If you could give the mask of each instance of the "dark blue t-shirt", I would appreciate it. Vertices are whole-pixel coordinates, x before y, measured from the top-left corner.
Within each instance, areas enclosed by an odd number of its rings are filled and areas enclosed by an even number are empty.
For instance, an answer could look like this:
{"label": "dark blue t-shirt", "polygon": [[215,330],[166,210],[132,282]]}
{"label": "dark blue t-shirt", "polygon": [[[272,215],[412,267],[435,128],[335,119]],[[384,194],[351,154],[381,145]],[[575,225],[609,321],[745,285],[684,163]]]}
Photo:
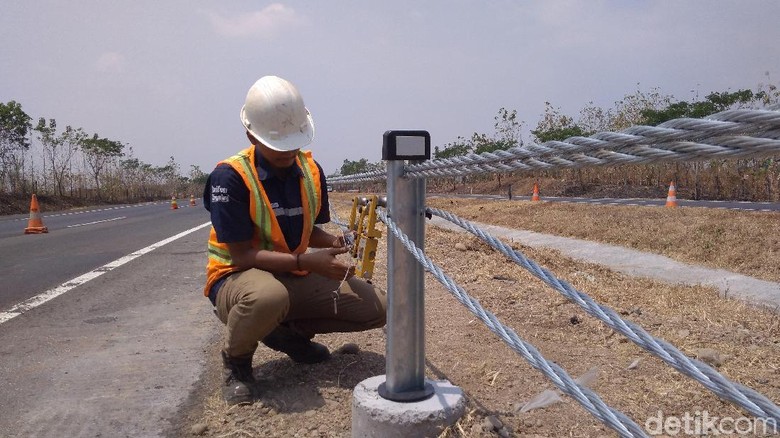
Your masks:
{"label": "dark blue t-shirt", "polygon": [[[228,164],[219,164],[209,176],[204,190],[203,199],[205,208],[210,211],[211,221],[216,233],[218,242],[231,243],[251,240],[255,226],[250,216],[249,203],[250,192],[240,175]],[[255,153],[255,163],[262,188],[267,195],[289,248],[293,250],[299,245],[303,226],[303,213],[300,187],[302,172],[298,165],[293,165],[285,176],[281,177],[275,174],[260,153]],[[325,174],[317,162],[320,174],[321,196],[321,210],[313,223],[322,224],[330,221]]]}

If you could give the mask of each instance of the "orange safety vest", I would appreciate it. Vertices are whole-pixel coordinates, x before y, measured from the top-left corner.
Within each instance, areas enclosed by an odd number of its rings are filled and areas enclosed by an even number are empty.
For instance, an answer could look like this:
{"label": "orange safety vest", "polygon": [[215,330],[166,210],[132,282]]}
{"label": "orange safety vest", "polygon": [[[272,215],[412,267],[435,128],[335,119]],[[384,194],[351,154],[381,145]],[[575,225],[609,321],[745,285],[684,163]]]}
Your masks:
{"label": "orange safety vest", "polygon": [[[253,247],[265,250],[296,254],[304,253],[308,248],[309,240],[314,227],[314,221],[321,210],[321,186],[319,169],[312,156],[310,151],[299,151],[295,162],[302,172],[300,186],[303,211],[303,228],[299,246],[293,250],[289,249],[270,202],[259,179],[255,165],[255,147],[252,146],[221,162],[228,164],[239,173],[250,192],[250,215],[255,227],[252,242]],[[232,262],[227,245],[218,241],[214,227],[212,225],[208,245],[207,279],[203,295],[208,296],[211,286],[220,278],[229,273],[239,270]],[[307,271],[292,271],[298,275],[307,275]]]}

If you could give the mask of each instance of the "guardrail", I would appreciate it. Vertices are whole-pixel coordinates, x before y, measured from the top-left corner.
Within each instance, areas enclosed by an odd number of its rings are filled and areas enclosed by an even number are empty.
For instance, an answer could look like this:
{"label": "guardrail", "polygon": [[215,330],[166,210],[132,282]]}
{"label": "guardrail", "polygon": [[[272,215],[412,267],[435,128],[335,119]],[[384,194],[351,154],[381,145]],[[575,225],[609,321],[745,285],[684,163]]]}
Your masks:
{"label": "guardrail", "polygon": [[617,312],[598,303],[512,248],[465,220],[445,211],[425,207],[425,178],[491,172],[511,172],[545,169],[712,159],[757,157],[780,154],[780,104],[765,110],[731,110],[715,114],[705,119],[674,119],[656,127],[636,126],[617,133],[602,133],[479,155],[474,154],[442,160],[423,161],[430,153],[429,136],[425,148],[399,155],[394,144],[388,148],[386,132],[383,158],[389,160],[387,172],[373,172],[329,179],[332,184],[387,180],[387,207],[376,214],[395,238],[388,244],[388,298],[387,380],[380,390],[382,397],[393,401],[418,400],[431,394],[424,381],[424,345],[422,331],[424,324],[424,271],[432,274],[462,304],[515,351],[552,381],[555,386],[573,398],[597,419],[624,437],[647,436],[642,428],[624,414],[606,405],[595,392],[571,378],[561,367],[545,359],[534,346],[521,339],[511,328],[504,325],[427,257],[424,251],[424,222],[426,215],[436,215],[461,226],[550,286],[591,315],[683,374],[695,380],[721,398],[729,401],[777,428],[780,417],[780,407],[766,397],[750,388],[729,380],[707,364],[687,357],[673,345],[648,333],[638,325],[620,318]]}

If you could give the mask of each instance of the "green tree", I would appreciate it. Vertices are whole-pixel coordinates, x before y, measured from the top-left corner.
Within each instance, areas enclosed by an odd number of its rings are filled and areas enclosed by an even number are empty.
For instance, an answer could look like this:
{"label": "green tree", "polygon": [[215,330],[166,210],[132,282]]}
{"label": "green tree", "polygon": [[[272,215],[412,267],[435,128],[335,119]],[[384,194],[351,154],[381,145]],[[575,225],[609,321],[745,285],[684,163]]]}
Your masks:
{"label": "green tree", "polygon": [[469,140],[459,136],[455,141],[445,144],[440,150],[439,146],[434,146],[433,158],[438,159],[443,159],[466,155],[473,152],[473,146]]}
{"label": "green tree", "polygon": [[572,117],[562,114],[560,108],[554,108],[550,102],[545,102],[545,109],[542,118],[538,123],[536,129],[531,131],[533,135],[539,143],[555,140],[561,141],[570,137],[588,135],[580,126],[575,123]]}
{"label": "green tree", "polygon": [[90,138],[84,138],[81,142],[81,149],[88,166],[90,168],[95,185],[98,199],[101,199],[101,189],[100,176],[110,162],[123,155],[123,150],[124,146],[121,142],[99,137],[97,133]]}
{"label": "green tree", "polygon": [[[139,198],[147,200],[152,199],[151,186],[153,174],[152,166],[139,160],[139,158],[131,157],[120,161],[120,166],[119,178],[125,191],[125,197],[129,199],[134,199]],[[132,148],[130,148],[128,155],[132,155]]]}
{"label": "green tree", "polygon": [[643,112],[650,109],[659,109],[667,106],[674,100],[673,96],[662,94],[658,88],[653,88],[647,92],[641,91],[637,83],[637,89],[634,93],[625,95],[622,99],[616,102],[613,110],[610,111],[609,118],[609,122],[606,131],[619,131],[635,125],[642,124],[644,119]]}
{"label": "green tree", "polygon": [[473,152],[473,147],[467,139],[459,136],[455,141],[444,144],[442,148],[435,146],[432,154],[434,159],[445,159],[468,154]]}
{"label": "green tree", "polygon": [[16,191],[17,186],[22,182],[22,174],[24,159],[24,153],[30,146],[29,134],[32,128],[31,119],[22,109],[20,104],[12,100],[7,103],[0,103],[0,191],[5,188],[6,180],[9,180],[11,191]]}
{"label": "green tree", "polygon": [[366,158],[361,158],[360,160],[354,161],[347,159],[344,160],[340,169],[339,174],[343,176],[384,170],[385,166],[384,162],[380,161],[376,163],[370,163]]}
{"label": "green tree", "polygon": [[[647,108],[641,112],[642,124],[655,126],[667,121],[680,118],[700,118],[729,109],[755,105],[767,101],[767,92],[762,90],[754,93],[751,89],[743,89],[733,92],[713,92],[707,95],[704,100],[690,102],[684,101],[673,102],[662,108]],[[706,169],[712,175],[714,190],[719,195],[722,187],[721,174],[727,166],[724,160],[711,160],[705,163],[697,162],[686,163],[681,167],[690,169],[693,174],[694,199],[701,199],[704,193],[704,176],[702,172]],[[746,162],[738,160],[736,164],[740,172],[747,172],[746,168],[753,168],[752,178],[763,179],[771,178],[771,166],[763,166],[759,161],[751,160]],[[680,164],[675,164],[674,180],[678,180],[681,172]],[[742,177],[739,183],[742,191],[747,191],[744,187],[745,181]]]}
{"label": "green tree", "polygon": [[443,148],[434,147],[433,157],[437,159],[449,158],[474,153],[479,154],[487,152],[493,152],[497,150],[506,150],[513,147],[522,146],[521,132],[522,126],[522,122],[518,121],[516,110],[508,110],[504,108],[500,108],[497,115],[494,118],[494,134],[490,135],[474,132],[469,140],[460,136],[453,142],[445,144]]}
{"label": "green tree", "polygon": [[758,102],[763,101],[765,97],[765,92],[761,91],[756,93],[749,89],[744,89],[733,92],[714,92],[706,96],[705,100],[692,102],[682,101],[671,103],[667,106],[659,109],[651,108],[646,108],[640,112],[642,118],[640,123],[645,125],[656,126],[666,121],[681,118],[702,118],[712,114],[732,108],[740,108]]}

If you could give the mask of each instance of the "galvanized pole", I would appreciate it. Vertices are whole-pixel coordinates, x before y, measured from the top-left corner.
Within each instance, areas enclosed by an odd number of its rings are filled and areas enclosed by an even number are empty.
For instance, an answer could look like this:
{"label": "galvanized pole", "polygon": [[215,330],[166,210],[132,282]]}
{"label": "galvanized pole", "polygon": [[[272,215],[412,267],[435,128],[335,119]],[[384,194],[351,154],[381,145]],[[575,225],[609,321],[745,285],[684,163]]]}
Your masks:
{"label": "galvanized pole", "polygon": [[[388,307],[386,353],[386,381],[378,387],[379,393],[385,399],[402,402],[408,402],[422,400],[432,395],[434,391],[430,383],[425,382],[424,291],[424,269],[397,238],[388,238]],[[425,208],[425,180],[404,178],[404,160],[387,161],[387,198],[388,214],[402,232],[422,250],[424,246]]]}

